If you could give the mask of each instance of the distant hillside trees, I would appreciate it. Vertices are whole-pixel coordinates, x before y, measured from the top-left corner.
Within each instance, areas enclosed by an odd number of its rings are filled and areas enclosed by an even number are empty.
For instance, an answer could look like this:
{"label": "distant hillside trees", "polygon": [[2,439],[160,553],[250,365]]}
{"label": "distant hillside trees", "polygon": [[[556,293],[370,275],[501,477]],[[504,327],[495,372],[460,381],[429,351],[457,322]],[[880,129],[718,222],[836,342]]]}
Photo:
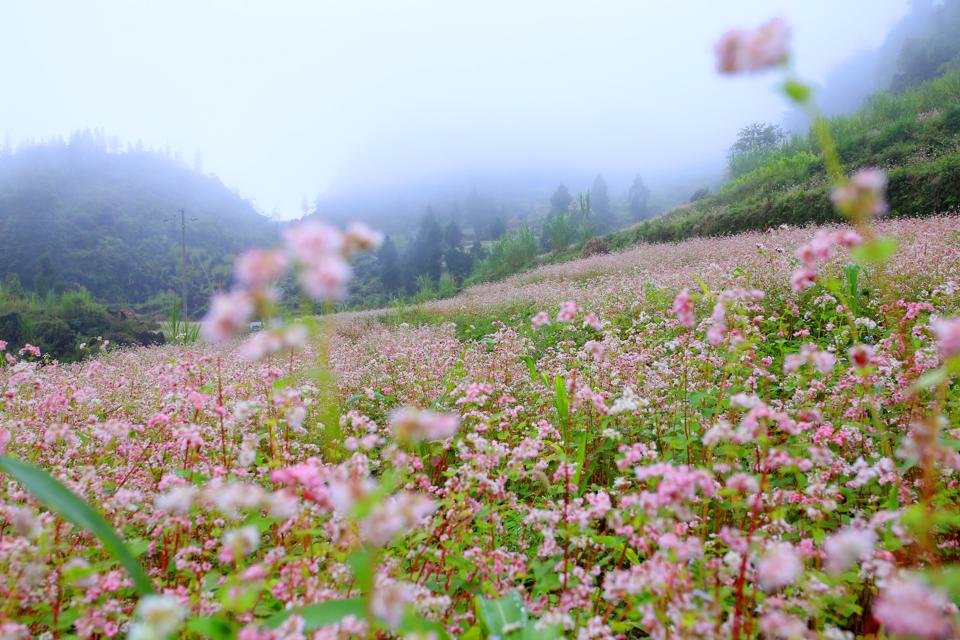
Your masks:
{"label": "distant hillside trees", "polygon": [[735,143],[730,148],[728,152],[729,173],[731,178],[736,178],[752,171],[757,168],[770,153],[778,149],[785,142],[786,134],[779,125],[764,123],[753,123],[739,130]]}
{"label": "distant hillside trees", "polygon": [[182,206],[187,212],[187,281],[190,311],[199,314],[213,291],[230,286],[233,257],[246,248],[270,244],[277,234],[276,224],[259,214],[250,204],[225,187],[217,178],[196,173],[174,155],[142,150],[142,144],[122,150],[119,142],[98,132],[83,131],[70,136],[69,143],[59,139],[0,155],[0,274],[15,273],[25,289],[41,295],[84,289],[101,303],[152,304],[180,283],[180,228],[176,213]]}
{"label": "distant hillside trees", "polygon": [[960,0],[945,0],[941,3],[932,5],[928,31],[907,41],[903,46],[897,59],[894,75],[890,87],[893,91],[900,92],[908,88],[937,77],[954,68],[960,67]]}
{"label": "distant hillside trees", "polygon": [[636,174],[627,192],[627,208],[629,216],[633,220],[641,220],[649,216],[651,212],[649,201],[650,197],[650,191],[639,174]]}
{"label": "distant hillside trees", "polygon": [[595,232],[600,233],[606,233],[615,227],[615,216],[611,204],[607,184],[602,175],[598,174],[594,180],[590,189],[591,203],[591,209],[593,216],[592,222]]}
{"label": "distant hillside trees", "polygon": [[564,212],[568,211],[573,201],[573,199],[569,191],[565,185],[561,184],[556,189],[550,199],[550,213]]}

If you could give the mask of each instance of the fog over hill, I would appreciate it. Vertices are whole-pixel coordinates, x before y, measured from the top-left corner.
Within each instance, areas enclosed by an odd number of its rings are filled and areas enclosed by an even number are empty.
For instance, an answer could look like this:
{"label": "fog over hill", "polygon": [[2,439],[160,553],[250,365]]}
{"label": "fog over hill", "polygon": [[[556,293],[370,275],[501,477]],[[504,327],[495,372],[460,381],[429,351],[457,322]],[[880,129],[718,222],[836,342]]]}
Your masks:
{"label": "fog over hill", "polygon": [[[614,186],[616,175],[644,175],[655,192],[661,176],[685,177],[691,166],[720,166],[739,128],[754,121],[780,121],[785,105],[763,76],[728,82],[715,76],[712,44],[728,26],[754,26],[780,13],[793,26],[797,69],[802,76],[822,84],[834,68],[856,52],[880,46],[895,23],[911,9],[907,0],[825,2],[802,0],[654,3],[621,0],[598,4],[549,0],[527,2],[419,0],[392,3],[373,0],[337,3],[172,0],[157,4],[96,0],[81,3],[41,0],[6,5],[0,30],[0,81],[9,99],[0,103],[0,133],[6,131],[14,144],[99,127],[127,142],[158,148],[169,146],[190,160],[198,150],[205,166],[265,213],[288,219],[301,216],[301,199],[333,198],[406,185],[465,183],[490,174],[555,176],[553,183],[603,173]],[[567,185],[573,192],[587,188],[585,181]],[[530,197],[543,191],[532,177]]]}

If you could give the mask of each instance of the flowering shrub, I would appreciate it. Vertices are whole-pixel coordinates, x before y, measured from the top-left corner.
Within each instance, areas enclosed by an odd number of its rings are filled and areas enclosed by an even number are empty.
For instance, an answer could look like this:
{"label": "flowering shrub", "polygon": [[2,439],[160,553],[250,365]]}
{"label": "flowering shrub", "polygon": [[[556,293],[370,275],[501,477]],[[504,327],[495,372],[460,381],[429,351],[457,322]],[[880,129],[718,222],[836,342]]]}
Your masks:
{"label": "flowering shrub", "polygon": [[[960,319],[960,248],[955,217],[873,224],[884,184],[873,175],[846,181],[840,172],[834,193],[857,227],[804,230],[676,245],[663,254],[625,253],[544,269],[504,285],[488,285],[426,308],[439,321],[466,309],[494,327],[479,340],[460,340],[451,324],[389,325],[369,315],[341,316],[311,334],[311,322],[274,322],[272,283],[290,268],[316,299],[342,295],[349,273],[344,257],[377,241],[364,227],[342,232],[316,223],[289,231],[283,248],[246,255],[237,264],[238,288],[215,299],[204,327],[207,344],[118,351],[78,365],[42,364],[34,348],[6,354],[0,380],[0,535],[0,636],[271,639],[364,637],[463,638],[747,638],[958,637],[958,535]],[[736,35],[730,71],[783,63],[783,26],[772,24],[760,36]],[[516,285],[540,303],[533,311],[498,313],[517,296]],[[240,343],[232,338],[255,316],[267,321],[265,330]]]}

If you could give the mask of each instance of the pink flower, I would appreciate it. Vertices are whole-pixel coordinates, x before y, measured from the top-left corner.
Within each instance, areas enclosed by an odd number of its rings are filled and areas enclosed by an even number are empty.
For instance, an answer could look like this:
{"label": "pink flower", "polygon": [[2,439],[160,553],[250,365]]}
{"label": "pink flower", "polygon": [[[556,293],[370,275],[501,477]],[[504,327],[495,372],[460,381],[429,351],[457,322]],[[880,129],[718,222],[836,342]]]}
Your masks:
{"label": "pink flower", "polygon": [[957,317],[948,319],[937,319],[932,324],[933,330],[937,338],[937,345],[943,358],[950,358],[960,353],[960,318]]}
{"label": "pink flower", "polygon": [[390,427],[396,437],[401,440],[414,442],[425,440],[431,441],[447,439],[455,435],[460,425],[460,418],[456,414],[440,413],[408,407],[404,407],[391,413],[390,418]]}
{"label": "pink flower", "polygon": [[311,220],[299,224],[286,230],[283,235],[288,249],[295,258],[307,264],[312,264],[329,259],[333,255],[340,256],[344,249],[344,235],[336,228],[318,221]]}
{"label": "pink flower", "polygon": [[28,343],[23,346],[17,353],[21,356],[27,354],[31,355],[35,357],[40,357],[41,353],[40,349],[36,346]]}
{"label": "pink flower", "polygon": [[867,529],[846,528],[826,538],[823,546],[826,556],[826,569],[829,573],[836,574],[843,573],[853,565],[868,556],[873,550],[877,537],[874,531]]}
{"label": "pink flower", "polygon": [[201,331],[204,338],[213,342],[223,341],[236,335],[245,327],[252,317],[254,312],[254,305],[249,295],[244,291],[235,291],[225,294],[217,294],[212,298],[209,310],[202,322]]}
{"label": "pink flower", "polygon": [[235,266],[235,274],[241,286],[250,289],[261,289],[277,279],[284,273],[287,267],[287,259],[283,252],[276,250],[252,250],[241,255],[237,260]]}
{"label": "pink flower", "polygon": [[534,315],[531,321],[532,326],[534,329],[538,329],[543,326],[550,324],[550,318],[549,314],[545,311],[541,311]]}
{"label": "pink flower", "polygon": [[800,292],[814,284],[818,274],[816,270],[806,267],[802,267],[794,272],[791,278],[791,287],[793,291]]}
{"label": "pink flower", "polygon": [[952,606],[946,595],[940,591],[930,588],[915,578],[901,577],[891,579],[885,584],[874,604],[873,614],[891,636],[918,638],[924,640],[940,640],[954,637],[951,610]]}
{"label": "pink flower", "polygon": [[672,304],[671,311],[678,319],[681,324],[687,328],[693,328],[695,324],[695,319],[693,311],[693,307],[688,289],[684,288],[676,296]]}
{"label": "pink flower", "polygon": [[593,312],[589,312],[584,319],[584,326],[591,328],[598,331],[602,329],[602,324],[600,320],[597,315]]}
{"label": "pink flower", "polygon": [[746,72],[756,72],[786,63],[789,56],[790,28],[782,18],[774,18],[754,31],[737,29],[729,31],[722,36],[715,47],[718,72],[726,74],[734,74]]}
{"label": "pink flower", "polygon": [[418,526],[435,511],[436,506],[431,499],[422,494],[407,492],[402,492],[396,495],[391,496],[373,507],[369,515],[361,524],[360,532],[363,539],[377,546],[387,546],[396,536],[409,531]]}
{"label": "pink flower", "polygon": [[5,351],[8,343],[6,341],[0,340],[0,351]]}
{"label": "pink flower", "polygon": [[300,282],[307,294],[316,300],[340,299],[346,296],[347,290],[347,285],[352,273],[350,266],[341,257],[333,255],[327,255],[307,265],[300,275]]}
{"label": "pink flower", "polygon": [[715,347],[722,343],[724,336],[726,333],[727,328],[725,323],[714,322],[707,330],[706,335],[708,342]]}
{"label": "pink flower", "polygon": [[579,305],[574,301],[567,301],[562,303],[556,319],[559,322],[569,322],[575,319],[576,316],[580,309]]}
{"label": "pink flower", "polygon": [[831,200],[839,211],[852,218],[859,218],[865,216],[879,216],[887,213],[889,208],[885,196],[887,180],[886,174],[881,170],[870,168],[864,168],[855,173],[846,183],[834,188],[831,192]]}
{"label": "pink flower", "polygon": [[793,583],[798,579],[803,572],[803,564],[799,556],[790,543],[776,543],[769,547],[758,565],[758,575],[761,588],[767,591],[774,591]]}
{"label": "pink flower", "polygon": [[376,586],[371,597],[370,611],[391,627],[398,626],[408,605],[413,602],[415,594],[413,585],[390,580],[392,581],[384,581]]}
{"label": "pink flower", "polygon": [[867,345],[859,344],[852,347],[849,351],[849,357],[851,362],[856,368],[861,369],[865,368],[872,363],[874,356],[874,352],[873,348]]}
{"label": "pink flower", "polygon": [[345,251],[348,255],[376,248],[383,242],[383,234],[373,229],[363,222],[353,222],[348,227],[344,235]]}

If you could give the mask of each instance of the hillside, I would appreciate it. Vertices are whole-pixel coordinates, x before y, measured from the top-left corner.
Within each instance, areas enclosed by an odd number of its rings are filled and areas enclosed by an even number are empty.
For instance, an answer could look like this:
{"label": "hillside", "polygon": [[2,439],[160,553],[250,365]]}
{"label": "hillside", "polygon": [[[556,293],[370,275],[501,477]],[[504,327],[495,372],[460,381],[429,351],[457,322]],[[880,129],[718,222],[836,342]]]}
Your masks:
{"label": "hillside", "polygon": [[[829,126],[845,169],[851,172],[866,165],[886,169],[889,179],[888,197],[892,216],[918,216],[957,210],[960,206],[960,69],[898,94],[887,92],[876,95],[865,108],[852,115],[830,118]],[[725,235],[786,224],[822,223],[840,221],[830,202],[825,169],[812,134],[794,137],[777,150],[767,155],[757,168],[724,185],[720,192],[674,210],[662,216],[608,235],[613,247],[622,247],[642,241],[652,242],[671,241],[692,237]]]}
{"label": "hillside", "polygon": [[228,284],[233,256],[238,250],[271,242],[276,235],[275,224],[256,212],[252,205],[224,186],[217,178],[200,174],[164,154],[136,149],[115,152],[93,134],[74,135],[69,142],[47,143],[0,155],[0,277],[15,272],[25,289],[41,295],[84,287],[100,302],[141,304],[180,286],[180,229],[178,209],[186,210],[189,296],[192,312],[204,305],[211,292]]}

